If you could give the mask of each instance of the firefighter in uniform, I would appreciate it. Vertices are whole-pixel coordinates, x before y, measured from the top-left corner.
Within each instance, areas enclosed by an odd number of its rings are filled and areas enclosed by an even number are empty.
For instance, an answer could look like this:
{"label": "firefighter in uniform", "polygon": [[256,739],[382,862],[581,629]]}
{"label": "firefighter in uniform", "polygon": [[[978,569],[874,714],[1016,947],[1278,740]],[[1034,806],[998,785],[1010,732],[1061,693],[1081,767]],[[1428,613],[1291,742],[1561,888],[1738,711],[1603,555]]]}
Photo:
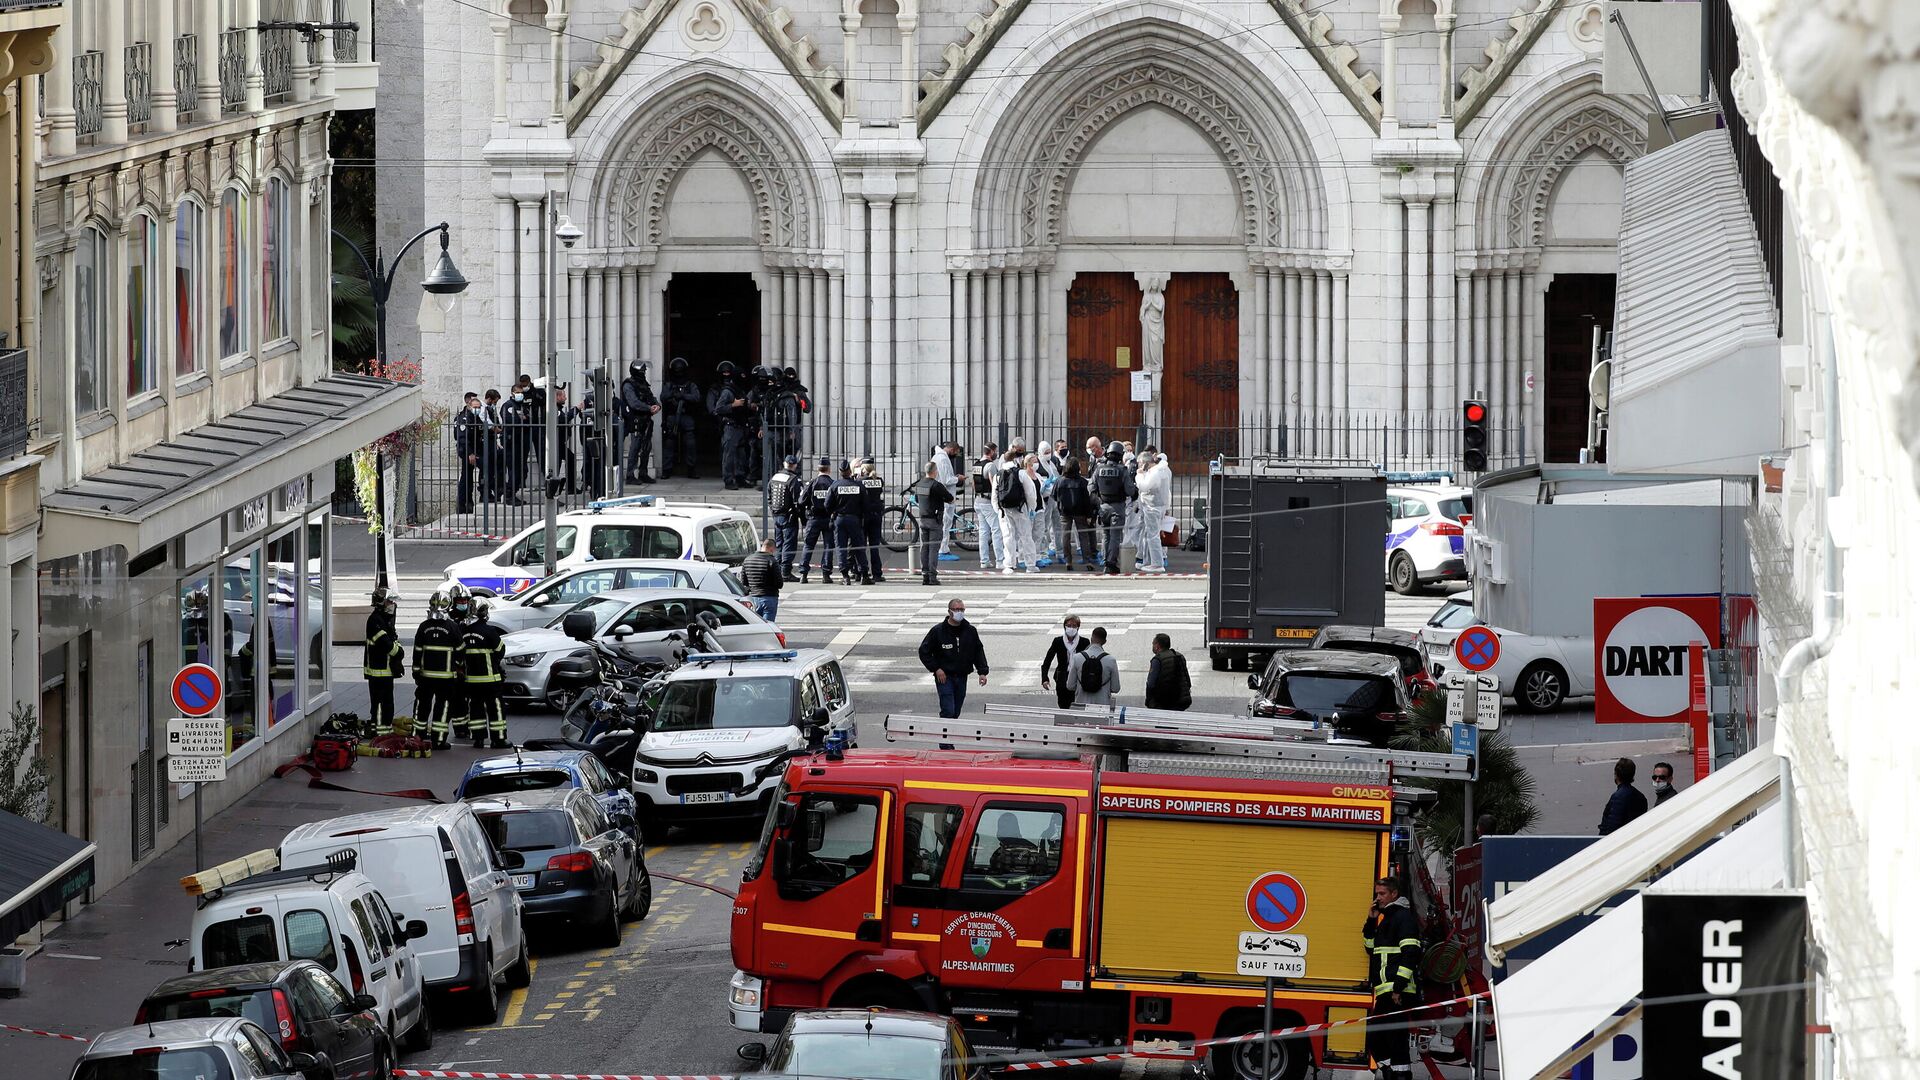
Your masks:
{"label": "firefighter in uniform", "polygon": [[[1374,887],[1374,903],[1363,926],[1363,942],[1369,956],[1370,983],[1375,999],[1369,1015],[1403,1013],[1419,1005],[1417,973],[1422,963],[1423,945],[1418,919],[1394,878],[1381,878]],[[1387,1080],[1411,1080],[1411,1017],[1397,1014],[1384,1022],[1379,1031],[1369,1022],[1366,1037],[1368,1053]]]}
{"label": "firefighter in uniform", "polygon": [[862,487],[861,516],[861,529],[864,542],[864,555],[869,579],[875,583],[884,582],[880,553],[883,545],[882,531],[885,506],[885,482],[878,473],[876,464],[870,456],[861,460],[859,480]]}
{"label": "firefighter in uniform", "polygon": [[494,750],[507,748],[503,695],[504,630],[489,621],[488,601],[480,599],[473,602],[473,620],[464,628],[460,648],[463,664],[463,677],[468,699],[468,730],[475,748],[491,745]]}
{"label": "firefighter in uniform", "polygon": [[846,585],[871,583],[863,542],[861,514],[864,490],[859,480],[853,478],[850,464],[843,459],[841,463],[841,478],[833,483],[828,492],[826,509],[833,522],[833,535],[840,551],[842,580]]}
{"label": "firefighter in uniform", "polygon": [[397,595],[383,585],[372,593],[373,609],[366,622],[363,670],[370,696],[370,714],[364,734],[375,736],[394,734],[394,682],[404,671],[404,651],[398,640],[395,619]]}
{"label": "firefighter in uniform", "polygon": [[830,477],[831,460],[823,456],[818,462],[818,475],[801,491],[806,521],[805,544],[801,562],[800,582],[807,583],[816,545],[824,547],[822,561],[823,581],[831,585],[833,576],[835,540],[827,502],[835,481]]}
{"label": "firefighter in uniform", "polygon": [[460,631],[449,615],[450,602],[447,590],[436,590],[428,600],[428,617],[416,628],[413,663],[416,686],[414,712],[416,737],[431,738],[435,750],[450,747],[450,718],[456,706],[464,707],[459,701],[459,668],[456,655]]}
{"label": "firefighter in uniform", "polygon": [[774,526],[777,559],[783,580],[797,581],[793,566],[799,537],[799,521],[804,512],[803,481],[798,472],[799,460],[795,454],[786,454],[779,470],[768,480],[766,488],[769,508]]}

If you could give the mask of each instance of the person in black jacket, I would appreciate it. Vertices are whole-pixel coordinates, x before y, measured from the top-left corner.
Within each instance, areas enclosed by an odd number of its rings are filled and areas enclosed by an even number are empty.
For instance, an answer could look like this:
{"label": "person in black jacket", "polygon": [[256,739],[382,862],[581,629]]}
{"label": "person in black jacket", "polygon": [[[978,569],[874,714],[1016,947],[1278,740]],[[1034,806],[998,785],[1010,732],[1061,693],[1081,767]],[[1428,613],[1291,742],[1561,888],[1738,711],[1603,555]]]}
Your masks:
{"label": "person in black jacket", "polygon": [[922,573],[922,585],[939,585],[936,571],[940,545],[943,538],[947,511],[953,500],[952,490],[940,479],[937,465],[929,463],[923,478],[909,488],[908,496],[915,509],[915,518]]}
{"label": "person in black jacket", "polygon": [[977,672],[979,685],[986,685],[989,667],[977,630],[966,621],[965,602],[957,598],[949,601],[947,618],[930,629],[919,646],[918,654],[921,663],[934,676],[939,700],[939,716],[946,718],[957,718],[965,700],[967,675]]}
{"label": "person in black jacket", "polygon": [[1647,798],[1633,784],[1636,771],[1635,763],[1631,759],[1623,757],[1615,763],[1613,775],[1616,787],[1603,812],[1598,831],[1600,835],[1608,835],[1625,826],[1648,811]]}
{"label": "person in black jacket", "polygon": [[863,553],[869,579],[875,583],[884,583],[881,551],[884,545],[883,530],[886,481],[879,475],[874,458],[866,457],[860,463],[857,475],[862,487],[861,512],[861,530],[863,542]]}
{"label": "person in black jacket", "polygon": [[1095,529],[1095,506],[1078,458],[1068,458],[1056,486],[1054,496],[1062,521],[1062,544],[1066,569],[1070,571],[1074,568],[1074,548],[1078,546],[1083,568],[1090,571],[1100,568]]}
{"label": "person in black jacket", "polygon": [[766,487],[768,506],[774,528],[777,556],[782,578],[788,581],[798,581],[793,569],[799,537],[799,524],[805,511],[805,481],[799,471],[799,458],[789,453],[783,460],[780,468],[768,481]]}
{"label": "person in black jacket", "polygon": [[830,474],[831,464],[830,459],[823,457],[819,459],[817,474],[802,492],[806,528],[799,580],[804,584],[808,581],[816,545],[823,547],[821,564],[824,583],[831,584],[833,579],[835,542],[832,519],[828,511],[828,500],[835,482]]}
{"label": "person in black jacket", "polygon": [[721,381],[707,394],[707,409],[722,425],[721,452],[722,456],[721,471],[725,489],[733,490],[746,484],[749,468],[748,455],[751,432],[754,428],[754,410],[748,401],[749,387],[739,377],[732,361],[722,361],[716,371]]}
{"label": "person in black jacket", "polygon": [[[1418,977],[1424,950],[1419,921],[1395,878],[1381,878],[1374,887],[1374,902],[1363,925],[1363,944],[1369,955],[1370,982],[1374,998],[1371,1015],[1400,1013],[1420,1005]],[[1367,1050],[1377,1065],[1384,1068],[1388,1080],[1411,1080],[1411,1031],[1406,1016],[1395,1016],[1384,1024],[1367,1026]]]}
{"label": "person in black jacket", "polygon": [[1153,653],[1146,678],[1144,704],[1146,708],[1180,711],[1188,709],[1192,705],[1191,682],[1184,656],[1172,648],[1170,638],[1166,633],[1155,634],[1152,645]]}
{"label": "person in black jacket", "polygon": [[1124,463],[1125,450],[1122,443],[1115,441],[1108,444],[1104,459],[1096,465],[1090,485],[1094,497],[1099,504],[1098,519],[1103,533],[1103,559],[1106,573],[1113,576],[1120,573],[1119,555],[1128,507],[1139,496],[1133,473]]}
{"label": "person in black jacket", "polygon": [[456,448],[461,460],[461,477],[458,488],[456,512],[465,514],[474,512],[476,484],[483,499],[486,495],[483,473],[485,467],[487,426],[481,409],[479,395],[470,391],[464,395],[463,407],[456,417],[453,425]]}
{"label": "person in black jacket", "polygon": [[636,360],[629,363],[628,375],[622,382],[620,403],[628,440],[628,446],[624,471],[627,482],[649,484],[656,482],[649,472],[655,417],[662,409],[648,381],[646,363]]}
{"label": "person in black jacket", "polygon": [[404,672],[404,650],[398,639],[396,625],[397,597],[383,585],[373,592],[373,609],[366,620],[363,673],[370,695],[370,713],[363,736],[394,735],[394,683]]}
{"label": "person in black jacket", "polygon": [[740,577],[749,604],[760,617],[770,624],[776,624],[779,598],[784,579],[775,549],[776,545],[772,538],[762,539],[760,550],[748,556],[740,566]]}
{"label": "person in black jacket", "polygon": [[1063,621],[1062,634],[1052,640],[1042,663],[1041,680],[1043,687],[1055,690],[1058,706],[1063,709],[1069,708],[1074,704],[1076,688],[1073,676],[1073,654],[1086,652],[1089,646],[1087,639],[1080,636],[1081,621],[1077,615],[1069,614]]}
{"label": "person in black jacket", "polygon": [[578,473],[578,458],[573,437],[582,417],[581,409],[571,404],[565,387],[554,390],[553,406],[556,411],[556,445],[559,467],[558,472],[563,472],[566,480],[565,490],[569,494],[577,494],[581,489]]}
{"label": "person in black jacket", "polygon": [[703,408],[701,392],[690,376],[690,365],[684,357],[675,357],[668,363],[668,373],[660,397],[661,421],[664,426],[662,453],[662,478],[672,477],[677,466],[688,479],[697,479],[697,457],[694,437],[696,415]]}
{"label": "person in black jacket", "polygon": [[834,482],[827,495],[826,509],[833,522],[833,536],[840,553],[843,584],[871,584],[871,577],[864,550],[861,517],[864,496],[862,483],[853,477],[850,464],[843,459],[841,466],[841,478]]}

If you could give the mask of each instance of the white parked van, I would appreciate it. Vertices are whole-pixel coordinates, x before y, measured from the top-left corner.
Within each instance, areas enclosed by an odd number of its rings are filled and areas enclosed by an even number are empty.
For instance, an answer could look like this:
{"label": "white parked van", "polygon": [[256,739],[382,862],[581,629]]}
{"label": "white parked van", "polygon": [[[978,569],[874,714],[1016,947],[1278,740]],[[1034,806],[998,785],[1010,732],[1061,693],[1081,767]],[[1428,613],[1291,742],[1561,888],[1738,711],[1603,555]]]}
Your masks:
{"label": "white parked van", "polygon": [[497,852],[466,803],[417,806],[348,816],[303,825],[288,833],[278,849],[283,867],[321,865],[336,851],[356,852],[359,868],[382,892],[392,906],[426,922],[426,936],[412,942],[427,988],[465,1010],[476,1023],[487,1024],[497,1019],[501,984],[518,989],[529,982],[528,952],[522,926],[522,903],[507,872],[522,865],[516,852]]}
{"label": "white parked van", "polygon": [[200,896],[192,925],[190,972],[261,962],[308,959],[327,969],[354,995],[369,994],[379,1003],[378,1014],[397,1045],[411,1051],[431,1048],[432,1036],[419,961],[408,942],[427,934],[427,925],[416,913],[392,910],[381,891],[355,867],[351,854],[324,865],[260,873]]}

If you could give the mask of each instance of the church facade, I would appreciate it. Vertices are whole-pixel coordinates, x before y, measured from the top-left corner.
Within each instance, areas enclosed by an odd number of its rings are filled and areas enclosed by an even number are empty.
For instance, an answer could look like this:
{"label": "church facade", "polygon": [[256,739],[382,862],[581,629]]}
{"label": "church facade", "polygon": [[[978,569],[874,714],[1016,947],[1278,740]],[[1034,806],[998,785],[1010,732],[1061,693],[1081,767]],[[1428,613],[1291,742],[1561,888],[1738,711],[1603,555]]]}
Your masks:
{"label": "church facade", "polygon": [[[554,343],[590,367],[687,357],[703,386],[721,360],[797,367],[826,415],[927,408],[959,417],[961,433],[1014,416],[1129,417],[1195,431],[1235,417],[1246,430],[1339,431],[1362,416],[1448,430],[1462,397],[1484,397],[1503,418],[1495,461],[1572,460],[1585,440],[1593,328],[1611,325],[1622,164],[1647,150],[1647,101],[1601,93],[1604,7],[1588,0],[864,0],[488,0],[434,10],[419,58],[382,56],[380,232],[401,235],[446,217],[473,288],[444,327],[395,334],[394,352],[420,355],[439,401],[533,372]],[[1198,436],[1170,448],[1177,459],[1274,448]],[[581,243],[551,259],[552,222],[563,213],[585,232]],[[1350,453],[1337,436],[1290,439],[1293,452]],[[411,5],[393,4],[382,37],[404,38]]]}

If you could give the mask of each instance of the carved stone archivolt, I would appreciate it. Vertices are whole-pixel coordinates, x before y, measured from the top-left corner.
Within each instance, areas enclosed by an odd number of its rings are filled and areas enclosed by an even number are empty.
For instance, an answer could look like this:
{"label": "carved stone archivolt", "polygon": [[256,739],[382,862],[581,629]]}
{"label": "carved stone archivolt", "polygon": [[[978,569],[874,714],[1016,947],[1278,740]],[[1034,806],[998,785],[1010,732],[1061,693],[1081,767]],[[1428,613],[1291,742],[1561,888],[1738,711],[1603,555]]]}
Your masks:
{"label": "carved stone archivolt", "polygon": [[1537,246],[1543,242],[1550,200],[1564,171],[1588,151],[1597,149],[1614,164],[1622,167],[1645,152],[1645,131],[1610,109],[1592,106],[1555,123],[1535,145],[1515,179],[1506,208],[1508,236],[1515,246]]}

